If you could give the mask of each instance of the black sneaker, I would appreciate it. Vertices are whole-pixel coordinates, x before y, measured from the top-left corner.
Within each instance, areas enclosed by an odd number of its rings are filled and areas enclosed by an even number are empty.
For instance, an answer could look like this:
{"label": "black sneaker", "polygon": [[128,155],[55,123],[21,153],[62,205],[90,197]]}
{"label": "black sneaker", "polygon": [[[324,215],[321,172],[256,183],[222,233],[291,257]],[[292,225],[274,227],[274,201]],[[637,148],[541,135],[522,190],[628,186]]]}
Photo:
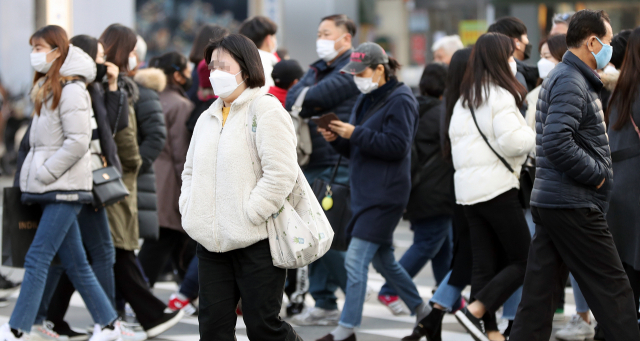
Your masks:
{"label": "black sneaker", "polygon": [[163,333],[177,324],[181,320],[185,313],[181,310],[180,310],[169,313],[164,313],[163,317],[146,330],[149,339],[153,338]]}
{"label": "black sneaker", "polygon": [[513,326],[514,320],[509,320],[508,323],[508,325],[503,334],[507,340],[509,340],[508,339],[510,335],[511,330]]}
{"label": "black sneaker", "polygon": [[467,307],[460,310],[454,314],[459,323],[465,328],[475,341],[490,341],[485,334],[484,328],[484,324],[482,320],[474,316],[469,312]]}
{"label": "black sneaker", "polygon": [[593,339],[599,341],[605,341],[604,330],[598,325],[596,325],[595,330],[595,335]]}
{"label": "black sneaker", "polygon": [[304,303],[289,303],[286,308],[286,311],[287,317],[292,317],[299,314],[303,311],[305,307]]}
{"label": "black sneaker", "polygon": [[67,336],[70,341],[82,341],[89,340],[89,333],[84,333],[80,331],[72,329],[67,322],[63,321],[63,322],[52,326],[53,331],[62,336]]}
{"label": "black sneaker", "polygon": [[418,322],[418,325],[414,329],[411,335],[407,336],[402,339],[404,341],[419,341],[424,335],[427,339],[427,341],[441,341],[442,323],[443,318],[446,313],[447,312],[434,308],[433,307],[431,311],[428,315]]}
{"label": "black sneaker", "polygon": [[6,298],[19,289],[21,285],[21,283],[15,283],[9,280],[5,277],[2,275],[0,275],[0,298]]}

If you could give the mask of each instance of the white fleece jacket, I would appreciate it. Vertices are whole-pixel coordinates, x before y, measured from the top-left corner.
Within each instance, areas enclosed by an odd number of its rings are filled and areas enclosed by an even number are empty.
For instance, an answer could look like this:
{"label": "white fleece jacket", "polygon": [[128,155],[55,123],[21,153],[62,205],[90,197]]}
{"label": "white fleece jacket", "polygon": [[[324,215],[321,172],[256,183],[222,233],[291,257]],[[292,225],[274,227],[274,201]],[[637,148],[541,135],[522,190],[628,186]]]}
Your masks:
{"label": "white fleece jacket", "polygon": [[[211,252],[224,252],[246,247],[268,238],[265,220],[281,208],[286,197],[294,187],[298,172],[296,148],[296,136],[291,118],[276,98],[264,95],[263,89],[246,89],[233,103],[226,124],[222,128],[222,100],[218,99],[199,118],[190,144],[182,177],[182,186],[179,204],[183,227],[187,234]],[[256,129],[256,146],[264,174],[257,183],[247,142],[247,119],[250,103],[256,99],[258,100],[255,106],[256,121],[252,123]]]}
{"label": "white fleece jacket", "polygon": [[[462,105],[462,101],[458,100],[454,108],[449,130],[452,152],[452,157],[455,170],[454,178],[456,199],[459,205],[470,205],[487,201],[513,188],[519,188],[519,179],[511,173],[487,145],[478,131],[471,115],[470,110]],[[487,98],[481,106],[474,109],[479,126],[491,145],[510,165],[518,175],[528,154],[535,146],[535,133],[526,123],[516,104],[515,99],[510,93],[501,87],[490,86]]]}

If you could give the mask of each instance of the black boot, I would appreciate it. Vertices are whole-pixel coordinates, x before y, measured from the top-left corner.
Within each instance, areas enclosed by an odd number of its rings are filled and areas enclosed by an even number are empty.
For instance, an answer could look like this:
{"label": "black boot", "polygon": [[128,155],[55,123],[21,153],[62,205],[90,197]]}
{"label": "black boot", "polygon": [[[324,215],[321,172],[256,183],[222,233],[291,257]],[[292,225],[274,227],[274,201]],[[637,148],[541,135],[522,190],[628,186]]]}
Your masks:
{"label": "black boot", "polygon": [[411,335],[407,336],[402,339],[404,341],[419,341],[425,335],[428,341],[441,341],[442,323],[443,318],[446,312],[437,308],[433,308],[429,314],[426,317],[419,321],[418,325],[414,329]]}
{"label": "black boot", "polygon": [[605,341],[604,332],[602,328],[598,325],[596,325],[595,329],[595,333],[594,340],[603,341]]}

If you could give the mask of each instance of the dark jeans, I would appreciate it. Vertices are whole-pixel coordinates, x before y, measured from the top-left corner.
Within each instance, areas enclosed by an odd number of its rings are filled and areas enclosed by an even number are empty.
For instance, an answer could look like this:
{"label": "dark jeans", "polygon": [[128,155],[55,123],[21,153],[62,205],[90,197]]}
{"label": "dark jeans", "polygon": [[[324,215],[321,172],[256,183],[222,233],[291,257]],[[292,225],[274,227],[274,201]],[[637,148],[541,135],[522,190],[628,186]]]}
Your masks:
{"label": "dark jeans", "polygon": [[635,341],[640,340],[634,296],[603,214],[595,209],[547,209],[532,207],[532,211],[536,229],[530,249],[522,299],[511,333],[511,339],[519,341],[548,341],[551,335],[553,314],[556,306],[557,291],[552,289],[565,285],[566,275],[570,271],[578,283],[598,323],[603,328],[607,341]]}
{"label": "dark jeans", "polygon": [[302,340],[288,323],[281,320],[279,316],[281,307],[286,276],[286,270],[274,267],[272,261],[268,240],[264,240],[247,247],[222,253],[210,252],[200,245],[196,247],[199,260],[200,301],[199,326],[201,340],[234,341],[237,316],[235,310],[239,300],[242,299],[243,317],[248,338],[252,340],[277,341],[286,341]]}
{"label": "dark jeans", "polygon": [[179,292],[186,297],[192,300],[196,299],[199,293],[198,272],[198,257],[193,257],[190,263],[184,278],[180,286]]}
{"label": "dark jeans", "polygon": [[[412,278],[416,276],[429,261],[435,262],[435,256],[438,254],[445,243],[450,243],[448,237],[451,230],[451,216],[446,215],[438,216],[411,222],[411,228],[414,233],[413,245],[407,250],[398,262],[407,272]],[[452,259],[451,249],[448,245],[444,246],[449,250],[449,254],[441,256],[441,261],[446,262],[444,274],[438,274],[436,281],[439,283],[447,273]],[[378,295],[398,295],[386,282],[381,289]]]}
{"label": "dark jeans", "polygon": [[178,270],[179,278],[184,278],[190,263],[195,254],[195,243],[186,233],[168,228],[160,227],[160,235],[158,240],[145,240],[138,255],[138,258],[151,287],[153,287],[158,278],[163,271],[170,260],[172,260],[174,268]]}
{"label": "dark jeans", "polygon": [[528,250],[531,238],[524,214],[518,198],[518,193],[517,189],[512,189],[488,201],[464,207],[469,224],[473,259],[472,286],[471,295],[473,299],[482,302],[491,316],[523,283],[526,267]]}
{"label": "dark jeans", "polygon": [[116,248],[116,262],[114,266],[114,272],[117,291],[121,294],[122,298],[129,303],[139,322],[145,330],[155,326],[159,320],[163,317],[164,311],[167,306],[150,292],[147,284],[137,264],[134,252]]}
{"label": "dark jeans", "polygon": [[636,309],[635,310],[637,314],[639,321],[640,319],[640,271],[636,270],[634,267],[623,262],[622,264],[627,275],[633,292],[634,297],[634,301],[636,305]]}

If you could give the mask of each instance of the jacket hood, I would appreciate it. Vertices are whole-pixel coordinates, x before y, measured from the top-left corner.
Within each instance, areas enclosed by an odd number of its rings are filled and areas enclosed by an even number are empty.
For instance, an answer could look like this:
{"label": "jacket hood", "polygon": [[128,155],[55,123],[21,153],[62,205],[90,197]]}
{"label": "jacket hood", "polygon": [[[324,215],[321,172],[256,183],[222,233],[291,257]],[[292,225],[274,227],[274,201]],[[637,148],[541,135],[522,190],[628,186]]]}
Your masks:
{"label": "jacket hood", "polygon": [[80,76],[84,78],[86,83],[90,83],[94,81],[96,76],[97,70],[95,61],[86,53],[81,49],[70,44],[68,53],[66,58],[60,69],[60,75],[64,77]]}
{"label": "jacket hood", "polygon": [[162,70],[155,68],[145,68],[137,71],[134,77],[134,81],[139,84],[145,87],[153,90],[157,92],[162,92],[165,88],[167,84],[167,80],[166,76]]}
{"label": "jacket hood", "polygon": [[600,74],[602,83],[603,83],[604,88],[611,92],[613,92],[614,89],[618,81],[620,74],[620,73],[617,69],[615,72],[601,73]]}

